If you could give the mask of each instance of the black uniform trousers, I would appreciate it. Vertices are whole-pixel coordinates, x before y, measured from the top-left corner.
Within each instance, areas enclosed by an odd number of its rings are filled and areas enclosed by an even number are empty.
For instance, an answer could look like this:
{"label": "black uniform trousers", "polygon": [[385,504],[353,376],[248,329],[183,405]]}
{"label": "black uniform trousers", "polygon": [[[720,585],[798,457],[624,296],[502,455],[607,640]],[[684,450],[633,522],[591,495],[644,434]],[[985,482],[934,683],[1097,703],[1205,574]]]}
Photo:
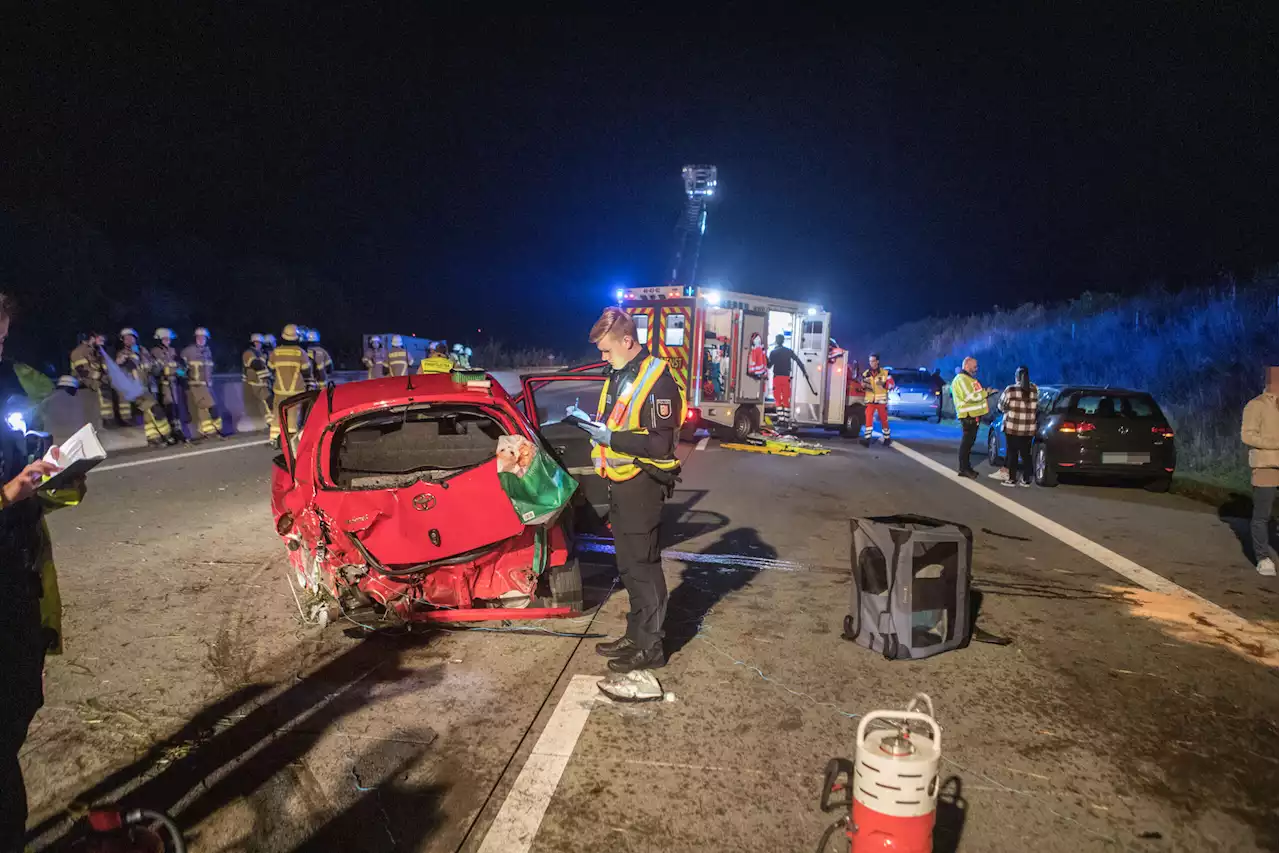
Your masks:
{"label": "black uniform trousers", "polygon": [[0,701],[0,852],[23,851],[27,816],[27,799],[18,757],[30,724],[43,702],[42,674],[47,642],[40,623],[38,583],[28,590],[11,589],[0,612],[0,673],[4,686]]}
{"label": "black uniform trousers", "polygon": [[963,417],[959,419],[962,427],[962,437],[959,449],[958,470],[962,472],[972,471],[971,456],[972,450],[976,442],[980,424],[980,418],[974,417]]}
{"label": "black uniform trousers", "polygon": [[616,560],[620,578],[629,596],[630,608],[627,618],[627,637],[640,649],[661,648],[663,636],[662,628],[668,599],[668,591],[661,561],[659,542],[660,521],[665,487],[645,472],[629,480],[610,483],[610,520],[614,537]]}

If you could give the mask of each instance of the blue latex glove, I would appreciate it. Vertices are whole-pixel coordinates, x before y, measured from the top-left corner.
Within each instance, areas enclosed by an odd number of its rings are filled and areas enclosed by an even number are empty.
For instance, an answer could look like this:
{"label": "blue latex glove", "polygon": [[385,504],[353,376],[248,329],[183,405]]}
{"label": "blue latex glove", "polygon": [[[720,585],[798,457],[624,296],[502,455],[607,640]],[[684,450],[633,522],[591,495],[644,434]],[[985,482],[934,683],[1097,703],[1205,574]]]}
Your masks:
{"label": "blue latex glove", "polygon": [[590,435],[592,440],[595,444],[607,447],[611,444],[612,430],[603,425],[595,426],[584,425],[580,427]]}
{"label": "blue latex glove", "polygon": [[575,417],[583,421],[590,422],[594,420],[592,417],[575,405],[566,408],[565,415],[567,417]]}

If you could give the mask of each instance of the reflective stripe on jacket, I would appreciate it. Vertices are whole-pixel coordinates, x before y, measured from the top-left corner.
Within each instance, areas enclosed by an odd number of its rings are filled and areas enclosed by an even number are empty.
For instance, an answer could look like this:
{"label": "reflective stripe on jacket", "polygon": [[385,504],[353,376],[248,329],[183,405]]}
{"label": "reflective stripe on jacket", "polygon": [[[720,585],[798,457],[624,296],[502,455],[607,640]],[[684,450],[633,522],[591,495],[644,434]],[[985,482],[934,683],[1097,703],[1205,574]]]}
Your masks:
{"label": "reflective stripe on jacket", "polygon": [[875,371],[868,369],[863,372],[862,380],[864,393],[864,403],[885,403],[888,399],[888,391],[894,387],[894,381],[888,370],[881,368]]}
{"label": "reflective stripe on jacket", "polygon": [[388,353],[387,360],[391,376],[403,376],[408,374],[410,366],[409,355],[405,349],[401,348],[393,348]]}
{"label": "reflective stripe on jacket", "polygon": [[958,418],[981,417],[986,415],[989,411],[986,392],[978,380],[963,371],[954,378],[951,389]]}
{"label": "reflective stripe on jacket", "polygon": [[191,344],[183,349],[181,356],[186,365],[188,384],[192,386],[211,386],[214,367],[212,352],[208,346],[201,347],[195,344]]}
{"label": "reflective stripe on jacket", "polygon": [[[641,416],[644,406],[658,380],[669,367],[664,360],[651,355],[645,357],[630,388],[623,389],[606,419],[604,410],[608,402],[609,381],[603,384],[599,401],[597,418],[603,421],[614,432],[624,431],[638,433],[648,433],[641,423]],[[674,457],[662,459],[639,458],[617,453],[610,447],[598,444],[592,451],[593,462],[597,475],[618,482],[630,480],[643,470],[636,464],[639,460],[662,470],[676,470],[680,462]],[[687,403],[682,393],[680,423],[684,422],[687,412]]]}
{"label": "reflective stripe on jacket", "polygon": [[278,397],[296,395],[306,390],[306,382],[311,373],[311,361],[301,347],[291,343],[283,343],[272,352],[268,359],[268,368],[275,373],[274,392]]}

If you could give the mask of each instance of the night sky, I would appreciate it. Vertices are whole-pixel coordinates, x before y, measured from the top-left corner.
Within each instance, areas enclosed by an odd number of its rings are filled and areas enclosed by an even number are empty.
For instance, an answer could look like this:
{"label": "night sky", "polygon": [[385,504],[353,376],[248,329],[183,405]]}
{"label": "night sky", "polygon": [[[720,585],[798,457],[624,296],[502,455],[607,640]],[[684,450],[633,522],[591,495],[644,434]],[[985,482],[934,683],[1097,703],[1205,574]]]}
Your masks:
{"label": "night sky", "polygon": [[300,7],[267,13],[246,4],[158,4],[153,14],[109,12],[104,5],[49,2],[6,13],[0,132],[0,203],[14,211],[55,205],[123,244],[201,240],[230,257],[269,257],[332,277],[359,300],[358,323],[456,339],[479,327],[512,343],[576,346],[617,284],[661,284],[683,198],[679,168],[690,161],[718,165],[721,195],[710,214],[699,283],[816,300],[837,311],[836,333],[855,336],[931,313],[965,312],[1163,281],[1174,287],[1271,266],[1277,261],[1276,4],[1056,4],[986,16],[905,14],[895,19],[754,19],[746,13],[586,19],[412,17],[355,3],[339,14]]}

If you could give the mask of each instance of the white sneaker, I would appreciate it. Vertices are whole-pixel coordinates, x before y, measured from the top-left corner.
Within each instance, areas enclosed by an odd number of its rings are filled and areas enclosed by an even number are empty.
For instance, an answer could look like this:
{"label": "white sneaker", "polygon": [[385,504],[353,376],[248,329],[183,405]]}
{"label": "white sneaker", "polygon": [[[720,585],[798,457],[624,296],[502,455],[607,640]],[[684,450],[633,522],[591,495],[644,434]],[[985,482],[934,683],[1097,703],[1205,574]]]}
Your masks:
{"label": "white sneaker", "polygon": [[1259,575],[1271,577],[1277,575],[1276,563],[1270,558],[1264,558],[1257,563],[1256,568]]}
{"label": "white sneaker", "polygon": [[1017,483],[1011,480],[1002,480],[999,484],[1004,487],[1016,487]]}
{"label": "white sneaker", "polygon": [[1001,468],[988,475],[989,478],[994,479],[1001,479],[1008,480],[1008,470],[1005,468]]}

